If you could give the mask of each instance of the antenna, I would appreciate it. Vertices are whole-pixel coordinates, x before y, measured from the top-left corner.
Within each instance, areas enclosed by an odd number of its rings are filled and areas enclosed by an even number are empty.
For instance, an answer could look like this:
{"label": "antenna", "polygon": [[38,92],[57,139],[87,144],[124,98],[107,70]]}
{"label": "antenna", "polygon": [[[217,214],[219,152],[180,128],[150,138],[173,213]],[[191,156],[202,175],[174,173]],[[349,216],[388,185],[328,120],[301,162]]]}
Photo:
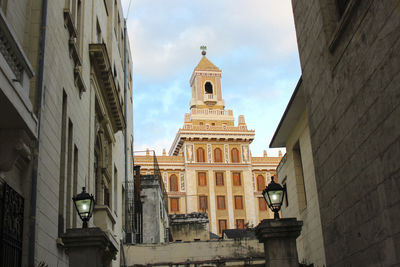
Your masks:
{"label": "antenna", "polygon": [[206,54],[207,46],[203,45],[201,47],[200,45],[200,50],[202,50],[202,55],[205,56]]}

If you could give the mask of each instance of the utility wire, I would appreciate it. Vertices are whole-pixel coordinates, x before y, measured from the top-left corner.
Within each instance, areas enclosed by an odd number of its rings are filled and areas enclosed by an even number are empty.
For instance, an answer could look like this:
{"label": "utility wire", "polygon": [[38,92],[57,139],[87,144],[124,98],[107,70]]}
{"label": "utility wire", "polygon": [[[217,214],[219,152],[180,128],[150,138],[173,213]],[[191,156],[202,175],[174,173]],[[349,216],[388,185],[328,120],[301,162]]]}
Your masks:
{"label": "utility wire", "polygon": [[132,0],[130,0],[129,3],[126,16],[126,20],[128,20],[130,7],[131,5]]}

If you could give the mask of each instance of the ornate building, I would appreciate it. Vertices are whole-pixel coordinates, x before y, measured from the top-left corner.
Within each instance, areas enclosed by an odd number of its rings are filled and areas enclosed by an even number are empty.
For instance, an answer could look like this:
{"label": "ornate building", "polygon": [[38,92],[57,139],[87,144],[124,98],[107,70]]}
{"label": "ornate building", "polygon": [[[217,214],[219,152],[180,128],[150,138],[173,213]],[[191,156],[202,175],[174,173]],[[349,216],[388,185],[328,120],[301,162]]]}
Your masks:
{"label": "ornate building", "polygon": [[[255,226],[263,219],[271,217],[261,193],[275,171],[281,157],[268,157],[265,151],[263,157],[252,157],[249,147],[255,136],[255,131],[248,129],[243,115],[239,115],[238,126],[234,122],[233,111],[225,109],[225,103],[222,96],[221,79],[221,70],[208,60],[203,51],[203,56],[194,70],[190,80],[192,92],[192,98],[190,102],[190,113],[185,114],[183,127],[179,129],[170,149],[168,157],[164,149],[163,155],[157,158],[163,181],[167,190],[169,214],[185,214],[195,212],[208,212],[210,232],[221,235],[224,229],[244,228],[246,225]],[[135,164],[140,165],[142,174],[151,173],[153,159],[148,152],[146,156],[135,156]]]}
{"label": "ornate building", "polygon": [[[100,227],[109,242],[103,247],[111,253],[105,258],[104,266],[119,266],[121,240],[131,229],[124,227],[124,196],[126,189],[123,184],[124,179],[134,180],[132,168],[125,168],[124,151],[128,151],[129,163],[132,159],[132,120],[131,59],[129,50],[124,51],[124,24],[121,0],[64,0],[58,1],[36,0],[6,1],[0,0],[0,225],[0,266],[69,266],[71,262],[64,236],[68,229],[82,227],[72,200],[85,186],[87,192],[94,195],[96,202],[93,216],[88,227]],[[124,100],[124,82],[127,95]]]}

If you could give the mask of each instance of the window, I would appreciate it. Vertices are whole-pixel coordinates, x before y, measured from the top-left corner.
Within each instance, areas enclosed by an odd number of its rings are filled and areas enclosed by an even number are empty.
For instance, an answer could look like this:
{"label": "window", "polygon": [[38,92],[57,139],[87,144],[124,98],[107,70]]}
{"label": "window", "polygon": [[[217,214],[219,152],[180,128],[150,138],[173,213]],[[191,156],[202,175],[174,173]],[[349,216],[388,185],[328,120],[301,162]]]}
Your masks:
{"label": "window", "polygon": [[231,151],[231,158],[233,163],[237,163],[241,162],[239,160],[239,152],[237,148],[233,148]]}
{"label": "window", "polygon": [[64,207],[65,199],[65,184],[66,156],[65,158],[66,153],[67,127],[67,95],[63,89],[62,111],[61,124],[61,141],[60,166],[59,171],[60,169],[59,184],[59,196],[58,219],[58,235],[60,236],[64,231],[64,227],[65,211]]}
{"label": "window", "polygon": [[210,82],[206,82],[205,85],[205,93],[208,94],[213,94],[213,87],[211,83]]}
{"label": "window", "polygon": [[288,207],[289,206],[288,197],[287,190],[287,186],[286,182],[287,178],[286,176],[282,181],[282,185],[285,190],[285,197],[284,195],[285,203],[285,207]]}
{"label": "window", "polygon": [[293,148],[293,156],[295,175],[296,181],[296,185],[298,200],[298,207],[300,212],[302,212],[307,206],[306,194],[304,181],[303,168],[302,162],[301,151],[299,142],[297,142]]}
{"label": "window", "polygon": [[217,162],[222,162],[222,152],[220,148],[216,148],[214,151],[214,161]]}
{"label": "window", "polygon": [[208,209],[207,196],[199,196],[199,211],[205,212]]}
{"label": "window", "polygon": [[216,185],[219,186],[223,186],[224,184],[224,180],[223,173],[221,172],[217,172],[216,174],[215,172],[216,180]]}
{"label": "window", "polygon": [[109,190],[105,185],[104,190],[104,205],[108,206],[111,210],[110,205],[110,195]]}
{"label": "window", "polygon": [[170,206],[171,212],[179,212],[179,198],[170,198]]}
{"label": "window", "polygon": [[264,176],[260,174],[260,175],[257,176],[257,191],[262,191],[264,190],[266,186],[265,184],[265,180]]}
{"label": "window", "polygon": [[336,0],[336,4],[339,16],[339,18],[341,18],[345,11],[349,3],[349,0]]}
{"label": "window", "polygon": [[243,197],[241,196],[236,196],[234,197],[235,203],[235,209],[241,209],[239,210],[243,209]]}
{"label": "window", "polygon": [[241,177],[240,173],[233,173],[233,185],[236,186],[241,186]]}
{"label": "window", "polygon": [[226,209],[225,208],[225,196],[217,196],[217,209],[222,210]]}
{"label": "window", "polygon": [[239,229],[244,229],[245,227],[244,223],[244,219],[236,219],[236,228]]}
{"label": "window", "polygon": [[197,149],[197,161],[200,162],[205,162],[205,156],[204,149],[200,147],[200,148]]}
{"label": "window", "polygon": [[263,197],[259,197],[258,199],[259,205],[259,210],[262,211],[266,211],[267,209],[267,205],[264,198]]}
{"label": "window", "polygon": [[113,197],[114,205],[114,211],[116,215],[118,211],[118,172],[116,166],[114,166],[114,185],[113,190],[114,188],[114,199]]}
{"label": "window", "polygon": [[178,179],[176,175],[174,174],[173,173],[170,177],[170,182],[169,180],[170,184],[170,191],[177,192],[178,190]]}
{"label": "window", "polygon": [[218,220],[219,228],[219,234],[222,234],[223,230],[227,229],[227,220]]}
{"label": "window", "polygon": [[198,175],[198,185],[201,186],[205,186],[207,185],[206,174],[205,172],[199,172]]}

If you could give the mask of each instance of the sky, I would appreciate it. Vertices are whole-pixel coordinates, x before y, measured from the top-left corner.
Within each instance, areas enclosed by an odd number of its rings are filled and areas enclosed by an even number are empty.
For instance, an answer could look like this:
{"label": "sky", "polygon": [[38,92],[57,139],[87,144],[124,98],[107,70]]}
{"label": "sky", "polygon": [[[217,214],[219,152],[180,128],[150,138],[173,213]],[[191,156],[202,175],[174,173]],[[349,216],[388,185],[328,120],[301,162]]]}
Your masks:
{"label": "sky", "polygon": [[133,70],[134,150],[155,149],[157,154],[161,154],[163,147],[168,152],[179,128],[183,126],[184,114],[190,112],[191,89],[189,82],[193,70],[201,58],[200,45],[207,45],[207,58],[222,70],[222,94],[225,101],[225,109],[233,109],[236,124],[239,115],[244,115],[249,129],[254,129],[256,133],[255,138],[250,147],[253,156],[262,156],[263,150],[267,150],[269,156],[278,156],[278,149],[270,149],[269,144],[295,87],[301,73],[291,4],[290,0],[138,0],[132,0],[128,12],[129,0],[122,0],[128,31],[132,56]]}

